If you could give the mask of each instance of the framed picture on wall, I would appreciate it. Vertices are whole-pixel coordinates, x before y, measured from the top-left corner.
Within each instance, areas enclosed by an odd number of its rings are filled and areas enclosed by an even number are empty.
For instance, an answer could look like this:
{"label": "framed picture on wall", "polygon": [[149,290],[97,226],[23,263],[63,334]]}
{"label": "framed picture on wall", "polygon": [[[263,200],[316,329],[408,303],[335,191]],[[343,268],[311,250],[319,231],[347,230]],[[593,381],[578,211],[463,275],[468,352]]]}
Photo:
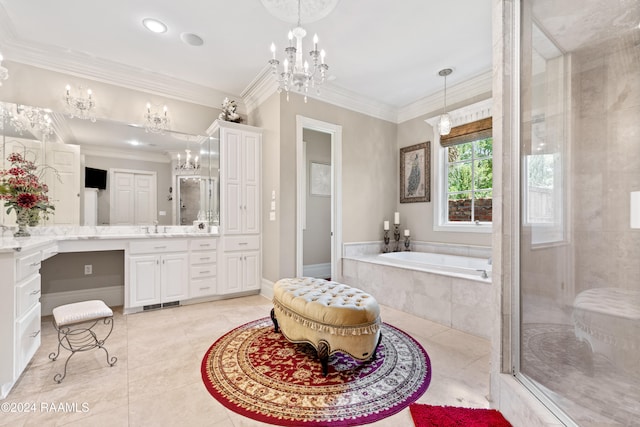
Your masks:
{"label": "framed picture on wall", "polygon": [[331,165],[313,162],[310,162],[310,194],[316,196],[331,196]]}
{"label": "framed picture on wall", "polygon": [[400,150],[400,203],[425,202],[430,202],[430,141],[402,148]]}

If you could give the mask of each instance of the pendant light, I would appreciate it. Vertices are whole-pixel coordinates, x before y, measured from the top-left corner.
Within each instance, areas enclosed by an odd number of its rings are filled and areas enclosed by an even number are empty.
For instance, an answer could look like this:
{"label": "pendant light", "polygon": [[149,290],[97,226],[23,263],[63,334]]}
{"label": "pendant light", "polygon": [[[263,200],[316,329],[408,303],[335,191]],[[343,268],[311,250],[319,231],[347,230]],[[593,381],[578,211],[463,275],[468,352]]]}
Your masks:
{"label": "pendant light", "polygon": [[451,74],[453,70],[450,68],[446,68],[439,71],[438,75],[444,77],[444,104],[443,113],[440,117],[439,124],[439,130],[441,137],[449,134],[451,130],[451,121],[449,115],[446,111],[446,80],[447,76]]}

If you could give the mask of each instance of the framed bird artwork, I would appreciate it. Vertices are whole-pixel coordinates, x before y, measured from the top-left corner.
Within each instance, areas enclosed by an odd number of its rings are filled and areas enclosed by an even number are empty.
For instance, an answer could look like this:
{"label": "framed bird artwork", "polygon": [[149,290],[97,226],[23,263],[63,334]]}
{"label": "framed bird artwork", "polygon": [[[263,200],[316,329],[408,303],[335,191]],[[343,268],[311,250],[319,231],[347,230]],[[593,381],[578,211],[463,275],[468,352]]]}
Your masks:
{"label": "framed bird artwork", "polygon": [[430,202],[430,185],[431,181],[430,172],[430,160],[431,154],[430,141],[402,148],[400,150],[400,203],[425,202]]}

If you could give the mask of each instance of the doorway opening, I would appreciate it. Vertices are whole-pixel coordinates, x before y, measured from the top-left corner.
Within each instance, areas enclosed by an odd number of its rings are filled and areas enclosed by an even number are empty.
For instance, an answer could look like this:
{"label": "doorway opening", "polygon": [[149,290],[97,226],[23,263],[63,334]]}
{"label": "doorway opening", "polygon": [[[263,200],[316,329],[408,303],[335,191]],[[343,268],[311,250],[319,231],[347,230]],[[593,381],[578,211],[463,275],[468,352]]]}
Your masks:
{"label": "doorway opening", "polygon": [[297,115],[296,120],[297,193],[296,275],[335,279],[342,273],[338,269],[342,243],[341,230],[341,126]]}

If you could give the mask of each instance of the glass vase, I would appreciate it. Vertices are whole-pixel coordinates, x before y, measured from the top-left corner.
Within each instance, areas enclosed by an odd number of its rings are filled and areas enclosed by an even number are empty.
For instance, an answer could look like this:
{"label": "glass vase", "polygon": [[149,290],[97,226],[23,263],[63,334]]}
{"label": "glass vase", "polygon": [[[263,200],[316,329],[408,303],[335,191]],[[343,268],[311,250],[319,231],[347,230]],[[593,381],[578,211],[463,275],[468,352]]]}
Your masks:
{"label": "glass vase", "polygon": [[40,215],[39,210],[35,209],[31,209],[30,211],[29,209],[28,220],[28,226],[33,227],[34,227],[38,225],[40,221]]}
{"label": "glass vase", "polygon": [[26,237],[31,236],[27,229],[29,222],[30,214],[28,209],[16,209],[16,221],[18,228],[16,232],[14,232],[14,237]]}

